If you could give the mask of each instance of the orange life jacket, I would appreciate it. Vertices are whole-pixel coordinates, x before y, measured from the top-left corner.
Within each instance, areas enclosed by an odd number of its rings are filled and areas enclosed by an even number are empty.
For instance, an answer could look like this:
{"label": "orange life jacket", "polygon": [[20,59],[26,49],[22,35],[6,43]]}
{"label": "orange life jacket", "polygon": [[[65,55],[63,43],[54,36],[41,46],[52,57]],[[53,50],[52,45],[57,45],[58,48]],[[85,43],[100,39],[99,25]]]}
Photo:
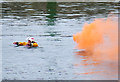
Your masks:
{"label": "orange life jacket", "polygon": [[30,44],[30,47],[38,47],[38,44],[36,42],[34,43],[22,42],[16,42],[12,43],[18,46],[25,46],[29,44]]}

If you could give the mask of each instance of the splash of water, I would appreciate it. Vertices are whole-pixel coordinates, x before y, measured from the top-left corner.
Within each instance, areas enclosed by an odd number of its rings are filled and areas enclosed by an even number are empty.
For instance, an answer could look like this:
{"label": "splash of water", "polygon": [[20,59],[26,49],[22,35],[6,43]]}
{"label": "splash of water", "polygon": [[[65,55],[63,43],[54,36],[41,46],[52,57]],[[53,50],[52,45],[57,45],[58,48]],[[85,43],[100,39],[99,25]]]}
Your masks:
{"label": "splash of water", "polygon": [[77,33],[73,35],[73,39],[77,44],[77,48],[80,49],[85,49],[86,52],[88,52],[90,53],[86,55],[90,55],[96,60],[114,60],[116,61],[118,57],[118,18],[113,16],[110,17],[106,18],[108,19],[103,18],[99,18],[94,20],[93,22],[89,24],[85,23],[83,27],[83,30],[82,31]]}

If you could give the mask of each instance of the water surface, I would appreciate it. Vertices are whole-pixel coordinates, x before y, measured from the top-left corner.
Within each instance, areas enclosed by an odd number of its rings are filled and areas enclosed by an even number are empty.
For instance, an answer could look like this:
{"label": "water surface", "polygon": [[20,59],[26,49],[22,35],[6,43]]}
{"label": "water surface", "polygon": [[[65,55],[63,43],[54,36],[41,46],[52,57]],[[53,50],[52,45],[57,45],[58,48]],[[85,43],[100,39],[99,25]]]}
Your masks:
{"label": "water surface", "polygon": [[[16,79],[17,80],[96,80],[94,79],[101,80],[116,80],[118,79],[117,68],[117,63],[113,62],[102,61],[98,61],[88,60],[88,57],[84,56],[85,55],[80,55],[79,50],[76,50],[75,47],[76,45],[73,39],[72,35],[76,33],[81,31],[83,26],[85,22],[89,23],[91,22],[96,18],[106,18],[111,13],[118,14],[118,10],[119,6],[115,3],[87,3],[65,2],[67,3],[59,2],[35,2],[37,3],[31,2],[14,2],[10,3],[3,3],[2,14],[2,19],[0,20],[2,23],[2,39],[3,43],[2,50],[3,48],[2,60],[3,64],[2,73],[2,79],[12,80]],[[20,42],[26,41],[26,38],[30,36],[34,37],[39,46],[38,48],[33,48],[29,49],[25,47],[21,46],[22,47],[15,47],[12,43],[15,41],[22,41]]]}

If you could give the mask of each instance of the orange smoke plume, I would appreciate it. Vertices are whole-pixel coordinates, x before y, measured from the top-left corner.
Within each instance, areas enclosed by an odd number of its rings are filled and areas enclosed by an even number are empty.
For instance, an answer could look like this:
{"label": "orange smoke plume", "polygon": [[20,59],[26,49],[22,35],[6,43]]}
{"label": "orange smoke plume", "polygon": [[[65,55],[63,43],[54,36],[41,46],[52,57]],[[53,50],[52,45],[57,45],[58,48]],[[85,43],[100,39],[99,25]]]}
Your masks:
{"label": "orange smoke plume", "polygon": [[73,39],[77,44],[77,48],[80,49],[85,49],[86,52],[90,52],[95,59],[111,60],[117,60],[118,56],[118,18],[113,16],[111,17],[106,18],[108,19],[103,18],[99,18],[94,20],[92,23],[88,24],[86,24],[88,23],[84,24],[83,29],[82,31],[77,33],[73,35]]}

